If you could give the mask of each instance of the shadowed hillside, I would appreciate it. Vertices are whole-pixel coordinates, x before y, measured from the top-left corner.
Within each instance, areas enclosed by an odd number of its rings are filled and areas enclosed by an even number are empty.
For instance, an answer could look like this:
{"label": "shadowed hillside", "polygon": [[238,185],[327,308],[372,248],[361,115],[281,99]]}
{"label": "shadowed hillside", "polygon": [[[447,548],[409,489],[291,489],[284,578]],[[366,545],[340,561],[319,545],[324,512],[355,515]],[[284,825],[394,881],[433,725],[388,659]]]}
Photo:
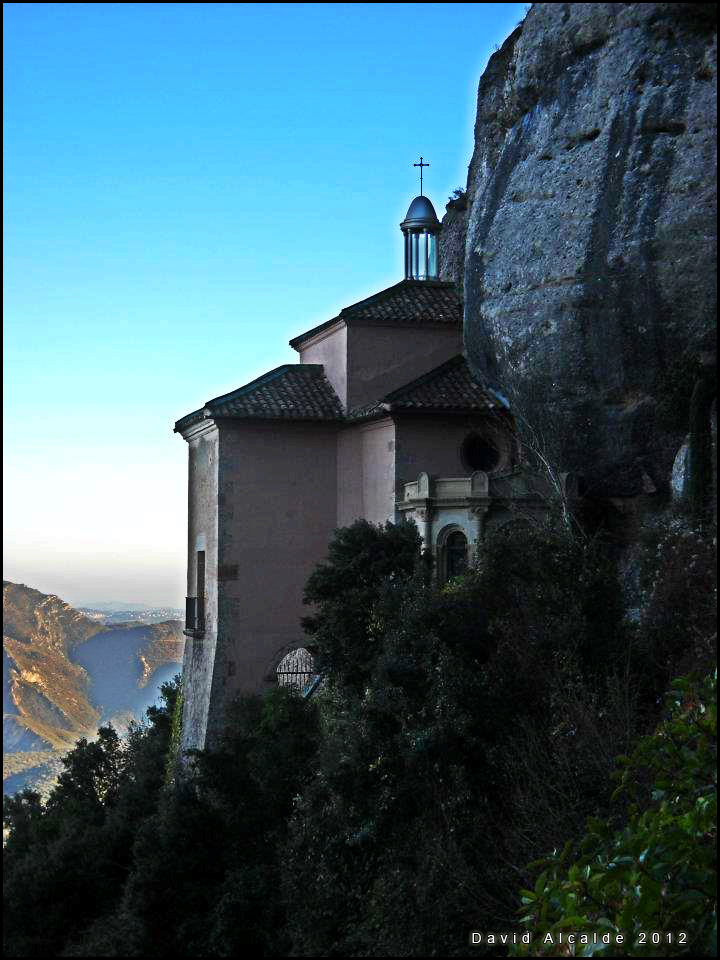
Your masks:
{"label": "shadowed hillside", "polygon": [[3,710],[4,780],[6,792],[37,784],[52,775],[58,754],[72,747],[79,737],[94,736],[99,724],[110,720],[121,726],[141,714],[155,700],[157,687],[176,673],[182,660],[183,640],[180,621],[107,627],[79,612],[56,596],[48,596],[27,586],[4,581],[3,588],[4,633],[3,638]]}

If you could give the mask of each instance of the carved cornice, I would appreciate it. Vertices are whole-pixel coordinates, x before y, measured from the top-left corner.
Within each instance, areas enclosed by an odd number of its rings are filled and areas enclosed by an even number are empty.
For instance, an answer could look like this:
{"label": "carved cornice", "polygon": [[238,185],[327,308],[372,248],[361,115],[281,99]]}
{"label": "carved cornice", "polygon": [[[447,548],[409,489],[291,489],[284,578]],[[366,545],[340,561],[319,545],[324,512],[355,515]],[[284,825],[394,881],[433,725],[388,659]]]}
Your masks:
{"label": "carved cornice", "polygon": [[218,425],[214,419],[205,419],[191,425],[191,426],[181,432],[182,437],[188,442],[197,439],[202,436],[213,431],[217,432]]}

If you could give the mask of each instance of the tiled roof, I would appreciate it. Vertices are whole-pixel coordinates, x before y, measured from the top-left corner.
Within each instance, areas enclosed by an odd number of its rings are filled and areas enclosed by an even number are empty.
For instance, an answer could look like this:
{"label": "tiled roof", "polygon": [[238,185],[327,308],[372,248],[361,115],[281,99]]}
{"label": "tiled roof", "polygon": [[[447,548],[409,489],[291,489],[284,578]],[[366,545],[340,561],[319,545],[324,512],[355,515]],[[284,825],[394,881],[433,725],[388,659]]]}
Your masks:
{"label": "tiled roof", "polygon": [[209,401],[200,409],[179,420],[175,425],[175,432],[179,432],[204,419],[217,418],[241,418],[311,420],[341,420],[343,415],[340,402],[334,390],[325,376],[323,366],[315,364],[287,364],[275,369],[237,390]]}
{"label": "tiled roof", "polygon": [[354,305],[342,309],[338,316],[302,334],[290,341],[290,346],[297,347],[305,340],[340,321],[370,324],[396,323],[407,324],[441,324],[460,325],[462,321],[462,301],[454,284],[450,282],[429,280],[425,281],[406,279]]}
{"label": "tiled roof", "polygon": [[457,411],[462,410],[485,411],[500,407],[498,399],[484,389],[474,378],[463,356],[458,355],[424,375],[385,396],[380,400],[368,406],[350,411],[347,418],[352,420],[369,418],[378,414],[404,410],[433,411]]}
{"label": "tiled roof", "polygon": [[362,420],[401,411],[487,411],[502,406],[501,402],[476,382],[463,356],[458,355],[438,367],[367,406],[355,408],[344,417],[339,399],[325,375],[323,365],[309,364],[283,365],[233,392],[207,402],[204,407],[177,421],[174,432],[181,432],[204,419],[235,418],[347,421]]}

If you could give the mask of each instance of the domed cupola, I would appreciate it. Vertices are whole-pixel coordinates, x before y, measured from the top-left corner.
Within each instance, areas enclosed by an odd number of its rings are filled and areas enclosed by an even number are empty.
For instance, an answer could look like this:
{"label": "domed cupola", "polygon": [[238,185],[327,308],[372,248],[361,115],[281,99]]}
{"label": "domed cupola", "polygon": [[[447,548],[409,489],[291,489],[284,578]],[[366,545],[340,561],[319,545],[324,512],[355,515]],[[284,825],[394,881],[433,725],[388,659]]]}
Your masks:
{"label": "domed cupola", "polygon": [[441,227],[434,208],[429,199],[421,194],[412,201],[404,220],[400,225],[404,235],[405,245],[405,279],[432,280],[438,278],[437,238]]}

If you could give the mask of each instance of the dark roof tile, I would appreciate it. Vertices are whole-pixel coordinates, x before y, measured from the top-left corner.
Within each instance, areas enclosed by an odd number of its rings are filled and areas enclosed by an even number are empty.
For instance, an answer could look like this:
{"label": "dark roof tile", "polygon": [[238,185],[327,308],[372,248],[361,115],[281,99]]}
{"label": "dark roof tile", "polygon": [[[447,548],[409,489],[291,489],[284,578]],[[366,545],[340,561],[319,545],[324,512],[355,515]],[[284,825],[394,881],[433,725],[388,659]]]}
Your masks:
{"label": "dark roof tile", "polygon": [[343,308],[337,316],[289,341],[291,346],[297,347],[307,339],[340,321],[373,324],[391,323],[408,324],[441,324],[460,325],[462,321],[462,301],[454,284],[450,282],[429,280],[425,281],[406,279],[351,306]]}
{"label": "dark roof tile", "polygon": [[460,410],[485,411],[498,408],[500,404],[497,398],[483,388],[474,378],[463,356],[458,355],[426,374],[388,394],[373,404],[350,411],[347,418],[352,420],[369,418],[379,414],[405,410],[432,411],[456,411]]}
{"label": "dark roof tile", "polygon": [[474,379],[464,358],[459,355],[411,382],[368,405],[355,408],[344,417],[339,399],[325,375],[322,365],[310,364],[283,365],[233,392],[207,402],[204,407],[179,420],[174,431],[180,432],[205,419],[225,418],[248,419],[279,419],[329,421],[356,421],[403,411],[441,412],[446,411],[488,411],[502,406],[501,402]]}
{"label": "dark roof tile", "polygon": [[204,419],[219,418],[241,418],[311,420],[341,420],[343,415],[340,402],[333,388],[325,376],[323,366],[315,364],[287,364],[275,369],[237,390],[209,401],[200,409],[179,420],[175,426],[175,431],[179,432]]}

